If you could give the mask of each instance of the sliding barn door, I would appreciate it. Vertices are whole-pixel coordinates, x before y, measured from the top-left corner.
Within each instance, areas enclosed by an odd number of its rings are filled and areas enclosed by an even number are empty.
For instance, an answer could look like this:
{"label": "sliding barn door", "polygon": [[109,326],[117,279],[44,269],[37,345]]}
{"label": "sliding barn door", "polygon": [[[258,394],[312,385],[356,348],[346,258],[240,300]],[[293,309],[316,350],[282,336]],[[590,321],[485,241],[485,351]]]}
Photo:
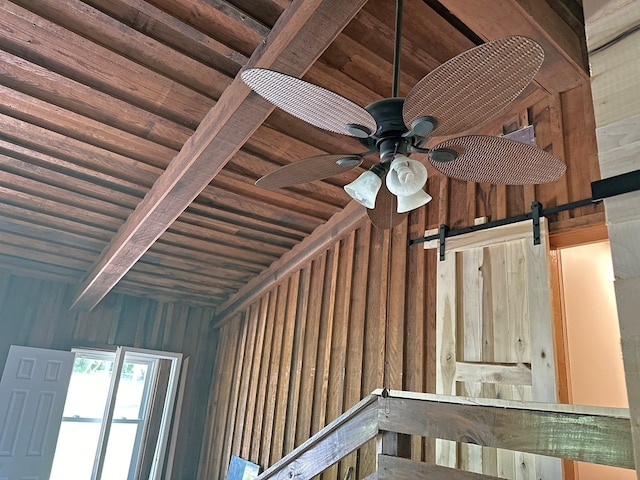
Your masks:
{"label": "sliding barn door", "polygon": [[[551,313],[547,271],[548,239],[545,219],[541,219],[541,245],[533,245],[532,222],[526,221],[446,239],[445,260],[438,262],[437,303],[437,349],[436,356],[437,394],[556,403],[556,382]],[[561,478],[561,460],[438,440],[436,448],[438,464],[506,478],[551,480]],[[438,248],[435,242],[426,247]]]}

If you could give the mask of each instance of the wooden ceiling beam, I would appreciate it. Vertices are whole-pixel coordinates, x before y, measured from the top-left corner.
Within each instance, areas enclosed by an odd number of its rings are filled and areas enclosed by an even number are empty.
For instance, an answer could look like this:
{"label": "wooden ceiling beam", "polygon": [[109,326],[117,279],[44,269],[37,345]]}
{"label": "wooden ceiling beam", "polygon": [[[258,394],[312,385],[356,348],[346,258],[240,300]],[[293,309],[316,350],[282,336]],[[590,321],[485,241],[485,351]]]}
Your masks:
{"label": "wooden ceiling beam", "polygon": [[469,2],[464,0],[440,0],[440,3],[478,35],[486,41],[508,35],[523,35],[531,38],[539,43],[545,51],[545,63],[536,77],[537,82],[550,93],[557,93],[571,89],[588,80],[589,77],[583,44],[580,38],[545,1],[533,0],[486,0]]}
{"label": "wooden ceiling beam", "polygon": [[282,13],[290,4],[290,0],[234,0],[233,4],[238,8],[245,12],[251,12],[253,18],[270,27],[274,25],[278,18]]}
{"label": "wooden ceiling beam", "polygon": [[[237,77],[225,91],[194,133],[105,249],[79,286],[71,307],[77,309],[92,309],[114,286],[207,185],[274,109],[270,104],[256,95]],[[295,0],[282,15],[264,42],[259,45],[248,62],[247,67],[273,68],[297,76],[302,76],[332,41],[363,6],[367,0],[345,2],[338,0]]]}

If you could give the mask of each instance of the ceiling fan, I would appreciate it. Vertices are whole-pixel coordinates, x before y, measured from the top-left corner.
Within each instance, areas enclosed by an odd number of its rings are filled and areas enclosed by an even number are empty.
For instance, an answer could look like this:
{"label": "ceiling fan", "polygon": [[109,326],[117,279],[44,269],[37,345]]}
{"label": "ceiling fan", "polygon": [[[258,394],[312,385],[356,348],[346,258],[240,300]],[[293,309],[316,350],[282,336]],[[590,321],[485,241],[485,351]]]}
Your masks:
{"label": "ceiling fan", "polygon": [[398,98],[402,0],[397,1],[395,51],[392,96],[363,107],[327,89],[273,70],[254,68],[242,71],[242,78],[254,91],[285,111],[319,128],[356,137],[368,151],[354,154],[333,154],[314,156],[281,167],[257,180],[256,186],[272,189],[323,179],[360,166],[364,156],[377,153],[380,161],[344,188],[351,197],[366,207],[370,219],[376,227],[385,229],[393,227],[402,221],[409,211],[428,203],[432,199],[423,189],[427,179],[427,168],[419,161],[408,158],[414,152],[427,154],[430,163],[445,175],[462,180],[504,184],[534,184],[554,181],[566,171],[564,163],[548,153],[533,146],[503,137],[471,135],[450,138],[429,149],[422,146],[433,133],[440,137],[460,134],[480,125],[501,111],[518,96],[531,81],[542,64],[545,53],[536,42],[524,36],[508,36],[491,41],[466,51],[444,63],[422,78],[404,98]]}

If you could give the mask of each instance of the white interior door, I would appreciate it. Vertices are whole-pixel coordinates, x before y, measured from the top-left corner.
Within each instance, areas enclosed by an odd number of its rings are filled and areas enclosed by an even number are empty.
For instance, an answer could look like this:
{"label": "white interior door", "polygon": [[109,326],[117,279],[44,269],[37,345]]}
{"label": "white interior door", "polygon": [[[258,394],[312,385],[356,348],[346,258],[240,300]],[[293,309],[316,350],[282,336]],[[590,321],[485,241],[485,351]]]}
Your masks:
{"label": "white interior door", "polygon": [[0,480],[47,480],[49,476],[75,355],[69,352],[18,346],[11,346],[0,384]]}

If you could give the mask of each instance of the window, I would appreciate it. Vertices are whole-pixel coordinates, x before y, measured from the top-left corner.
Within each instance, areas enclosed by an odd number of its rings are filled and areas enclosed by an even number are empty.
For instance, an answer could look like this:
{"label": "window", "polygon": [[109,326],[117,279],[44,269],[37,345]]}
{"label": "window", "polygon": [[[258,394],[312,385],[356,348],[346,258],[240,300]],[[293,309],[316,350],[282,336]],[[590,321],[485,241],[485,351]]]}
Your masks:
{"label": "window", "polygon": [[181,360],[181,355],[177,354],[120,347],[115,353],[89,350],[75,350],[76,355],[55,454],[50,480],[131,480],[160,478],[166,449]]}

